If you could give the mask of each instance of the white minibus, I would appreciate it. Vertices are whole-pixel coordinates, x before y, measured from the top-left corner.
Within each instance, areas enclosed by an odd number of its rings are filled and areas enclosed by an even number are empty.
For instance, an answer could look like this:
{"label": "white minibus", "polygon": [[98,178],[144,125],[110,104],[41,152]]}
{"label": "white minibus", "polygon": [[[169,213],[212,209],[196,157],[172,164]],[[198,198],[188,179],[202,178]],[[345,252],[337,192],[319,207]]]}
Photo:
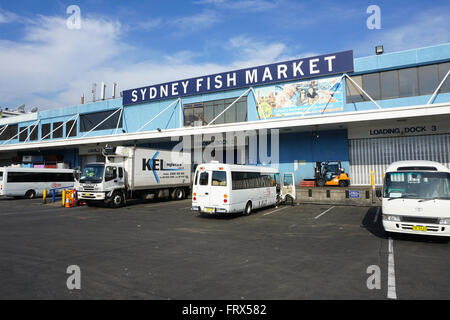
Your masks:
{"label": "white minibus", "polygon": [[277,191],[279,191],[281,199],[283,200],[289,197],[293,200],[295,199],[295,187],[293,173],[286,173],[284,177],[284,186],[280,185],[280,172],[276,169],[265,167],[225,164],[213,161],[210,163],[198,165],[194,177],[192,192],[192,210],[204,213],[243,213],[247,215],[251,214],[252,210],[264,207],[276,205],[277,201]]}
{"label": "white minibus", "polygon": [[43,191],[44,189],[48,190],[60,188],[68,188],[74,186],[74,181],[73,170],[68,169],[24,168],[2,167],[0,169],[0,196],[23,197],[30,199],[43,195]]}
{"label": "white minibus", "polygon": [[445,236],[450,236],[450,170],[446,167],[437,162],[425,161],[401,161],[390,164],[385,173],[382,195],[382,219],[384,228],[387,233],[392,232],[415,234]]}

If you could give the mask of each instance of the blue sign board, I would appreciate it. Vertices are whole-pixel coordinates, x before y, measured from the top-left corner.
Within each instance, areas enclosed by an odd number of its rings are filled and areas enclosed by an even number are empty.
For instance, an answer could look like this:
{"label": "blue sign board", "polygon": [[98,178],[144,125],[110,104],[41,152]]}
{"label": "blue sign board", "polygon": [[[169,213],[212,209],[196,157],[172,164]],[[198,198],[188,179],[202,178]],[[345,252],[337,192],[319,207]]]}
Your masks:
{"label": "blue sign board", "polygon": [[359,199],[360,197],[360,193],[359,191],[351,190],[349,192],[349,198],[354,199]]}
{"label": "blue sign board", "polygon": [[337,74],[353,71],[353,51],[349,50],[340,52],[294,60],[256,67],[243,69],[171,82],[127,90],[123,92],[123,106],[141,103],[181,97],[190,95],[203,94],[218,91],[262,85],[273,83]]}

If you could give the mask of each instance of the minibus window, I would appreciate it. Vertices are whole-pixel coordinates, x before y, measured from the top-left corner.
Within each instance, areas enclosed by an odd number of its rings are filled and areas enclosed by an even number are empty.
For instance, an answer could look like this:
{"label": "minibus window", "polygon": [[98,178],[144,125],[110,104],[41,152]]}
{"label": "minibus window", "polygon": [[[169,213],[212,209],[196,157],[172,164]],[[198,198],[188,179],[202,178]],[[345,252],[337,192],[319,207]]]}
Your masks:
{"label": "minibus window", "polygon": [[199,181],[199,185],[208,185],[208,179],[209,177],[208,172],[203,172],[200,174]]}
{"label": "minibus window", "polygon": [[226,176],[226,172],[222,171],[213,171],[212,176],[212,186],[225,186],[227,185]]}

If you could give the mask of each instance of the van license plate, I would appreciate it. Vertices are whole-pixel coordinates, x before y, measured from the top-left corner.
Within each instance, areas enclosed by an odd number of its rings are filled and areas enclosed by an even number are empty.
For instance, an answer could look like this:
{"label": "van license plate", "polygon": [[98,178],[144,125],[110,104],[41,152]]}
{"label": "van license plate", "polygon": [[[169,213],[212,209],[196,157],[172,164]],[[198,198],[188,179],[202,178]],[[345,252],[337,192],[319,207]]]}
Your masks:
{"label": "van license plate", "polygon": [[427,231],[427,227],[425,226],[413,226],[413,230],[416,231]]}
{"label": "van license plate", "polygon": [[214,213],[215,212],[214,208],[210,208],[206,207],[205,210],[207,213]]}

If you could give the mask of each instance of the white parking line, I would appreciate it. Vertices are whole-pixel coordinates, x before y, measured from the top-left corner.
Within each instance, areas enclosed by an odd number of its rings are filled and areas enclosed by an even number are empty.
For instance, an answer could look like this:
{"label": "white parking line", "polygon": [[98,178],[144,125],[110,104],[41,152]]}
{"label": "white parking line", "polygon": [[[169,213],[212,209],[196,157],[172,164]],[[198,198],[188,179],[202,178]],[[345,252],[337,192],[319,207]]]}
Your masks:
{"label": "white parking line", "polygon": [[377,211],[374,218],[374,223],[376,223],[378,219],[381,209],[381,207],[378,207]]}
{"label": "white parking line", "polygon": [[395,281],[395,270],[394,259],[393,242],[392,238],[389,238],[389,247],[388,268],[388,287],[387,298],[392,299],[397,299]]}
{"label": "white parking line", "polygon": [[278,211],[286,209],[288,207],[282,207],[284,208],[280,208],[264,214],[262,215],[265,216],[271,214]]}
{"label": "white parking line", "polygon": [[334,208],[336,206],[333,206],[331,207],[320,214],[313,219],[317,219]]}

